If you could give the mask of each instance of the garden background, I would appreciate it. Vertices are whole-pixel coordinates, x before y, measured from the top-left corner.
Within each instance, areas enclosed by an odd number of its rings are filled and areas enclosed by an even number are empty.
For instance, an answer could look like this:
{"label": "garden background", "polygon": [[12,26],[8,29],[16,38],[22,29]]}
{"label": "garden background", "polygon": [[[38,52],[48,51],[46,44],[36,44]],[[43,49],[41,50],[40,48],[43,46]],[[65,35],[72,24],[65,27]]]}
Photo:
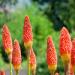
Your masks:
{"label": "garden background", "polygon": [[4,51],[2,44],[2,28],[4,24],[7,24],[10,30],[13,41],[15,38],[19,40],[21,48],[22,56],[22,68],[20,69],[25,69],[25,71],[27,67],[26,64],[27,59],[26,58],[25,49],[23,45],[22,35],[24,22],[24,18],[27,14],[30,18],[30,21],[32,26],[34,38],[33,48],[37,58],[37,75],[49,75],[49,71],[47,67],[46,58],[46,43],[48,35],[51,35],[53,39],[57,52],[58,56],[58,66],[57,71],[60,72],[60,75],[63,75],[63,70],[64,72],[63,65],[63,64],[60,57],[59,48],[59,43],[60,31],[63,26],[67,27],[70,33],[72,38],[74,38],[75,36],[75,0],[0,0],[0,69],[5,69],[6,71],[9,67],[8,66],[9,62],[6,54]]}

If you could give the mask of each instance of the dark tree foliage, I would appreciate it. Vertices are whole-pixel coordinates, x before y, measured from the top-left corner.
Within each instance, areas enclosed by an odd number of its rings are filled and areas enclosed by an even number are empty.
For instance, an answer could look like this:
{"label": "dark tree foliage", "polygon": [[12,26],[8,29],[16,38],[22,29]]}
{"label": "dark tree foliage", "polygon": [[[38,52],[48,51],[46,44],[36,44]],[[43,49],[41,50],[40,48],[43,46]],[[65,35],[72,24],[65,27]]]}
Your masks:
{"label": "dark tree foliage", "polygon": [[[75,14],[74,16],[75,10],[75,3],[74,5],[75,1],[75,0],[33,0],[34,2],[38,2],[38,6],[39,5],[45,6],[44,5],[46,2],[47,4],[48,5],[46,9],[43,10],[48,17],[50,19],[51,19],[54,24],[54,26],[53,26],[55,30],[60,30],[64,25],[66,27],[71,31],[72,28],[75,29],[75,25],[73,24],[75,24],[74,19],[75,21]],[[40,7],[40,9],[41,9],[41,8]]]}
{"label": "dark tree foliage", "polygon": [[69,0],[33,0],[34,2],[38,2],[40,4],[48,3],[59,2],[67,2]]}

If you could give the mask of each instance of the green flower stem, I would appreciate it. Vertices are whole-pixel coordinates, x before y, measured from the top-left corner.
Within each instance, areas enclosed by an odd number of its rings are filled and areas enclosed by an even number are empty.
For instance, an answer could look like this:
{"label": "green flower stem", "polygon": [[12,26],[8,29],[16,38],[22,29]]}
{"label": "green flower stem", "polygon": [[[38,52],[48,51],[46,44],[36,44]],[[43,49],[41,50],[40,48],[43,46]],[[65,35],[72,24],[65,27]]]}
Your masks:
{"label": "green flower stem", "polygon": [[27,58],[28,70],[28,75],[30,75],[30,65],[29,63],[30,57],[29,58],[30,50],[28,50]]}
{"label": "green flower stem", "polygon": [[32,73],[32,75],[36,75],[36,70],[33,70]]}
{"label": "green flower stem", "polygon": [[51,72],[51,75],[55,75],[54,72],[55,71]]}
{"label": "green flower stem", "polygon": [[12,75],[12,63],[10,61],[10,75]]}
{"label": "green flower stem", "polygon": [[18,69],[16,72],[16,75],[20,74],[19,73]]}
{"label": "green flower stem", "polygon": [[10,75],[12,75],[12,54],[10,54],[12,53],[8,54],[8,56],[10,64]]}
{"label": "green flower stem", "polygon": [[65,75],[70,75],[70,63],[66,63],[65,66]]}

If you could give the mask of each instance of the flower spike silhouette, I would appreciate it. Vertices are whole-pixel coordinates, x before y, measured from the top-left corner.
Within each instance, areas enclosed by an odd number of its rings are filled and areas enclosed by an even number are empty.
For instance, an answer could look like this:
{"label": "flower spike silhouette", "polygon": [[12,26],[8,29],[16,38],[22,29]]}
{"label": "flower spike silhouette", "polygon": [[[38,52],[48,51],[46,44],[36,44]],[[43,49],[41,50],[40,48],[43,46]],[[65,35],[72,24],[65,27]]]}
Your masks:
{"label": "flower spike silhouette", "polygon": [[21,59],[22,61],[21,56],[21,51],[18,40],[15,40],[14,43],[13,47],[12,60],[13,65],[16,72],[17,75],[18,73],[18,72],[21,67]]}
{"label": "flower spike silhouette", "polygon": [[26,16],[24,21],[23,34],[23,39],[25,48],[28,49],[32,46],[33,38],[32,29],[29,18],[30,17]]}
{"label": "flower spike silhouette", "polygon": [[60,39],[60,47],[59,45],[60,50],[60,54],[65,67],[65,75],[70,75],[70,68],[71,56],[71,52],[72,46],[71,39],[70,35],[68,31],[64,26],[61,30]]}
{"label": "flower spike silhouette", "polygon": [[47,43],[47,61],[48,67],[51,73],[51,75],[54,75],[54,73],[57,67],[57,56],[56,52],[52,39],[51,35],[49,38],[48,36]]}
{"label": "flower spike silhouette", "polygon": [[31,72],[32,70],[32,75],[35,75],[36,71],[36,57],[34,52],[32,48],[30,50],[30,55],[29,60],[30,58],[29,63]]}
{"label": "flower spike silhouette", "polygon": [[29,62],[30,50],[32,48],[33,42],[33,36],[32,29],[29,18],[30,17],[26,16],[24,21],[23,34],[23,39],[24,45],[26,49],[27,53],[28,66],[28,75],[30,75],[30,68],[29,70],[30,66],[29,68]]}
{"label": "flower spike silhouette", "polygon": [[70,35],[68,31],[64,26],[61,31],[60,38],[60,54],[64,63],[68,62],[70,60],[71,50],[72,46],[71,39]]}
{"label": "flower spike silhouette", "polygon": [[8,25],[4,25],[3,27],[2,34],[2,40],[4,49],[7,54],[9,58],[10,64],[10,74],[12,75],[12,53],[13,49],[12,45],[12,41],[10,32],[7,26]]}
{"label": "flower spike silhouette", "polygon": [[8,54],[12,53],[13,47],[12,46],[12,42],[11,35],[7,26],[8,25],[4,25],[3,27],[2,36],[3,45],[6,53]]}

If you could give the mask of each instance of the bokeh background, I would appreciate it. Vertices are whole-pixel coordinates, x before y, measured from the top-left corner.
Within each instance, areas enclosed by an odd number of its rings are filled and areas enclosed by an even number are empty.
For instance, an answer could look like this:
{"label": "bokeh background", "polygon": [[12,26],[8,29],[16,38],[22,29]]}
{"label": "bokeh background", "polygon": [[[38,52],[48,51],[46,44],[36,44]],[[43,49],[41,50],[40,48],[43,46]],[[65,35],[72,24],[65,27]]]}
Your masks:
{"label": "bokeh background", "polygon": [[9,63],[8,58],[5,52],[4,51],[2,44],[2,28],[4,24],[7,24],[10,30],[12,38],[13,41],[15,38],[19,40],[21,48],[22,56],[22,68],[20,69],[25,69],[25,71],[27,67],[26,64],[26,60],[27,62],[26,58],[25,49],[23,45],[22,36],[23,27],[24,23],[24,18],[27,14],[30,18],[30,19],[33,30],[34,39],[33,48],[37,58],[37,75],[50,75],[49,72],[48,67],[47,69],[46,56],[46,44],[47,38],[50,34],[52,37],[57,51],[58,59],[58,63],[57,72],[61,73],[59,74],[62,75],[63,75],[63,70],[64,72],[63,65],[63,64],[60,57],[59,48],[59,43],[60,31],[63,26],[65,26],[69,31],[73,40],[74,36],[75,38],[75,0],[0,0],[0,69],[5,69],[6,71],[9,67],[8,66]]}

